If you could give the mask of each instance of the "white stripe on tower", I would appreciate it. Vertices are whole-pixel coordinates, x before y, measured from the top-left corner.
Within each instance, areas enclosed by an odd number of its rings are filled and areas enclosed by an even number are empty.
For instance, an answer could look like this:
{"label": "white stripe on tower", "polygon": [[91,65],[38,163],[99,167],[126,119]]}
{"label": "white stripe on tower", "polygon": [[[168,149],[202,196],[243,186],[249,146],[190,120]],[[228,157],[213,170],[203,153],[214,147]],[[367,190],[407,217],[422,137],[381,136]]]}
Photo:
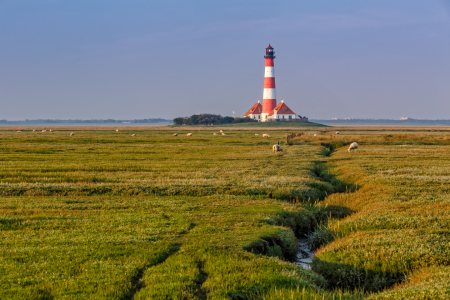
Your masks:
{"label": "white stripe on tower", "polygon": [[273,66],[269,67],[266,66],[265,69],[265,77],[275,77],[275,71]]}
{"label": "white stripe on tower", "polygon": [[263,99],[276,99],[276,90],[275,88],[271,88],[269,89],[264,89],[263,95]]}

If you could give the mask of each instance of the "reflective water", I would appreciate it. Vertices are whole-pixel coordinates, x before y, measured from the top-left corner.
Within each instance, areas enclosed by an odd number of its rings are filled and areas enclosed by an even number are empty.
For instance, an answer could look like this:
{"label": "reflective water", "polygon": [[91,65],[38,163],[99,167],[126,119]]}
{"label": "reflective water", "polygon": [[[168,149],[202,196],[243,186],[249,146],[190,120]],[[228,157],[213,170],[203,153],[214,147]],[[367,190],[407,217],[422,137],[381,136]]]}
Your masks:
{"label": "reflective water", "polygon": [[298,249],[296,264],[303,267],[304,268],[309,270],[311,267],[312,260],[314,257],[314,253],[311,249],[310,244],[308,240],[308,238],[302,238],[298,240],[299,251]]}

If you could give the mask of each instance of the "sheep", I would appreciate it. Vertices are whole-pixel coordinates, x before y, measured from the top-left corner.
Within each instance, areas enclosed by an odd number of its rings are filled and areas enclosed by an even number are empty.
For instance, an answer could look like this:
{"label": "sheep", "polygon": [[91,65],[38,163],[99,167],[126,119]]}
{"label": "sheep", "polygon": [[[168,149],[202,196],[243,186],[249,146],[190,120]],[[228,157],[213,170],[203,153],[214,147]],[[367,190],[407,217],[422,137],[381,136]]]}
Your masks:
{"label": "sheep", "polygon": [[17,133],[22,133],[22,131],[18,130]]}
{"label": "sheep", "polygon": [[71,131],[70,136],[74,136],[75,134],[76,133],[72,132]]}
{"label": "sheep", "polygon": [[53,130],[51,129],[48,131],[53,132]]}
{"label": "sheep", "polygon": [[33,128],[33,132],[36,132],[35,128],[34,130]]}
{"label": "sheep", "polygon": [[226,136],[226,134],[222,132],[221,134],[224,136],[225,134]]}
{"label": "sheep", "polygon": [[130,135],[133,136],[133,137],[137,135],[135,134]]}
{"label": "sheep", "polygon": [[335,134],[337,135],[340,134],[339,130],[338,132],[337,130]]}
{"label": "sheep", "polygon": [[173,136],[178,136],[178,134],[176,133],[174,133]]}
{"label": "sheep", "polygon": [[223,130],[220,130],[220,133],[223,133]]}
{"label": "sheep", "polygon": [[352,142],[354,143],[351,143],[348,149],[348,152],[351,152],[353,149],[356,153],[357,147],[358,149],[358,144],[356,142]]}
{"label": "sheep", "polygon": [[116,132],[119,132],[119,129],[116,129]]}
{"label": "sheep", "polygon": [[283,152],[283,150],[279,144],[274,144],[272,148],[273,148],[273,152]]}
{"label": "sheep", "polygon": [[314,137],[318,136],[316,135],[318,134],[314,134]]}
{"label": "sheep", "polygon": [[255,134],[255,136],[259,136],[259,134]]}
{"label": "sheep", "polygon": [[218,134],[214,133],[212,134],[215,136]]}
{"label": "sheep", "polygon": [[270,135],[268,134],[263,134],[263,137],[270,137]]}
{"label": "sheep", "polygon": [[43,133],[47,132],[45,131],[47,130],[42,130]]}
{"label": "sheep", "polygon": [[192,136],[193,134],[192,133],[188,133],[187,136]]}

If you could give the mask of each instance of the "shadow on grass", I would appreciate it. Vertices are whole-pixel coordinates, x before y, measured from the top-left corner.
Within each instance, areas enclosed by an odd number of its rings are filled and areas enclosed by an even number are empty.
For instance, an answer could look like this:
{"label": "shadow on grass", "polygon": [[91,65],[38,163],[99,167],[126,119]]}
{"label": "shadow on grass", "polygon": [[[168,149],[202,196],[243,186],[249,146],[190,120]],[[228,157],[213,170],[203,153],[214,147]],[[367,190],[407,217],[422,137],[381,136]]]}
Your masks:
{"label": "shadow on grass", "polygon": [[334,290],[337,288],[347,290],[363,290],[366,292],[376,292],[390,287],[403,281],[405,278],[403,274],[399,273],[380,271],[376,271],[363,268],[359,268],[349,265],[340,263],[326,262],[316,257],[313,259],[312,270],[318,273],[326,279],[327,283],[327,289]]}
{"label": "shadow on grass", "polygon": [[131,279],[131,287],[125,295],[120,300],[129,300],[134,299],[135,294],[139,292],[145,285],[142,279],[147,269],[163,263],[171,256],[177,253],[181,246],[180,242],[172,245],[165,251],[161,253],[155,262],[146,264],[136,269],[134,274]]}
{"label": "shadow on grass", "polygon": [[[129,300],[134,299],[135,294],[139,292],[143,288],[145,287],[145,283],[142,280],[146,270],[150,268],[163,263],[171,256],[177,253],[180,249],[182,245],[181,243],[175,243],[170,245],[166,251],[161,252],[157,258],[154,261],[147,263],[140,267],[136,269],[134,274],[131,279],[131,286],[127,293],[123,295],[120,299],[123,300]],[[194,223],[190,223],[189,227],[181,232],[177,238],[178,240],[197,225]]]}

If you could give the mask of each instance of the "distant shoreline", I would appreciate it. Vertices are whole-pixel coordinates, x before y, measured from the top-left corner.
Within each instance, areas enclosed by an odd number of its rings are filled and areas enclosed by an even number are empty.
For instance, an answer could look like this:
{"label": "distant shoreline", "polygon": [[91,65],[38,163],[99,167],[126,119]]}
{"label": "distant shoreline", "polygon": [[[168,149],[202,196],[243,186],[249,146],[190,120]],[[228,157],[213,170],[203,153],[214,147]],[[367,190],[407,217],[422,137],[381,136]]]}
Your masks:
{"label": "distant shoreline", "polygon": [[335,120],[327,120],[311,119],[310,121],[326,125],[333,126],[450,126],[450,120],[430,120],[424,119],[422,120],[409,118],[405,120],[377,119],[357,119],[345,120],[341,119]]}
{"label": "distant shoreline", "polygon": [[87,127],[92,126],[90,127],[106,126],[110,127],[139,126],[164,126],[174,124],[171,122],[145,123],[43,123],[21,122],[10,122],[6,123],[0,123],[0,127],[16,127],[21,126],[28,127],[32,126],[41,127],[65,127],[82,126]]}

